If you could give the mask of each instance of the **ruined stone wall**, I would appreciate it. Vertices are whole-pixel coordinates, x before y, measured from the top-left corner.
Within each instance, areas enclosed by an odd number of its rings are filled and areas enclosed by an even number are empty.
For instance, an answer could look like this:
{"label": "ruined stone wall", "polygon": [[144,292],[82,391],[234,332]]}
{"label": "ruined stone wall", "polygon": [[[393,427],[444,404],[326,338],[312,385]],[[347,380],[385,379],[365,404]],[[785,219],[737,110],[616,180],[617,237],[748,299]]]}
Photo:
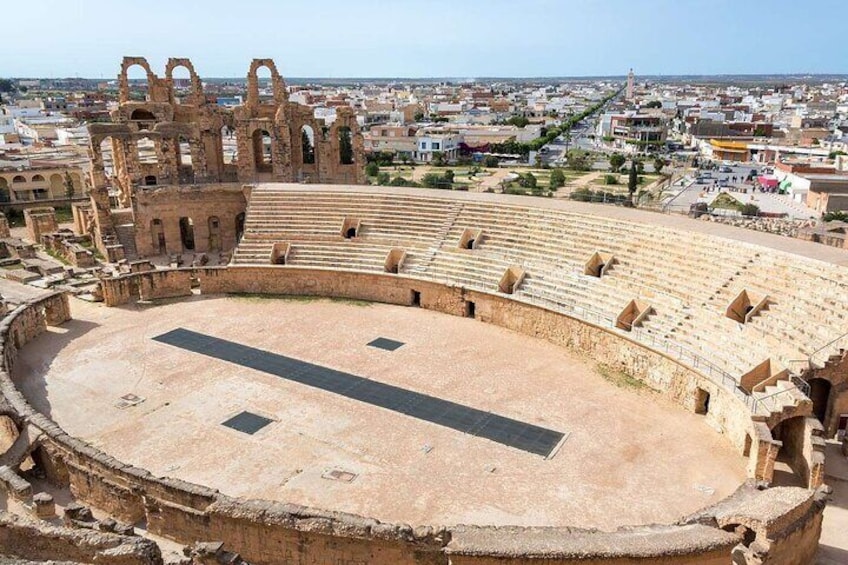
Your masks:
{"label": "ruined stone wall", "polygon": [[[245,213],[247,203],[241,184],[217,184],[189,187],[171,186],[137,191],[133,207],[137,250],[140,257],[189,252],[215,252],[232,250],[237,244],[237,215]],[[191,221],[191,229],[193,233],[194,250],[186,247],[180,224],[181,217]],[[164,239],[164,250],[160,245],[160,232]],[[154,224],[157,220],[162,223],[158,226]]]}
{"label": "ruined stone wall", "polygon": [[28,239],[35,244],[41,243],[41,235],[53,233],[58,230],[58,225],[56,221],[54,209],[50,207],[45,208],[31,208],[24,211],[24,216]]}
{"label": "ruined stone wall", "polygon": [[28,520],[0,511],[0,551],[3,555],[31,560],[95,563],[107,565],[161,565],[162,559],[159,547],[152,541],[138,537],[121,536],[116,534],[52,526],[44,522]]}

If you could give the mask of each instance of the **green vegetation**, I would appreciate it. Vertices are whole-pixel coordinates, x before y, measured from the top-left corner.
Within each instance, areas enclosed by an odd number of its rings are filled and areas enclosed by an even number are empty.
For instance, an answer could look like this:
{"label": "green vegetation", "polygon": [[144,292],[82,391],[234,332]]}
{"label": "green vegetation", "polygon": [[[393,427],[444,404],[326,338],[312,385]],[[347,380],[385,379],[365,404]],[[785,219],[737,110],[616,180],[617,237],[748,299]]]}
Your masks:
{"label": "green vegetation", "polygon": [[842,155],[848,155],[845,151],[838,150],[836,151],[829,152],[828,159],[833,160],[835,160],[837,156]]}
{"label": "green vegetation", "polygon": [[375,162],[369,162],[365,167],[365,172],[367,176],[372,177],[376,177],[379,173],[380,166]]}
{"label": "green vegetation", "polygon": [[506,121],[507,125],[512,125],[519,128],[522,128],[529,124],[529,119],[523,116],[513,116]]}
{"label": "green vegetation", "polygon": [[368,301],[338,297],[327,297],[303,295],[270,294],[248,293],[228,293],[228,296],[234,299],[239,300],[254,302],[266,300],[279,300],[302,303],[310,303],[322,301],[352,305],[357,306],[370,306],[373,304]]}
{"label": "green vegetation", "polygon": [[528,155],[530,151],[537,151],[547,144],[551,142],[561,135],[569,131],[577,123],[599,111],[608,101],[612,99],[620,93],[622,89],[620,89],[577,114],[571,116],[565,120],[558,126],[552,127],[545,130],[542,136],[528,143],[520,143],[512,140],[499,144],[493,144],[492,149],[493,153],[515,154],[524,156]]}
{"label": "green vegetation", "polygon": [[595,191],[588,188],[581,188],[574,191],[570,194],[570,198],[577,201],[586,202],[597,202],[619,204],[623,204],[630,201],[627,195],[621,193],[609,192],[601,190]]}
{"label": "green vegetation", "polygon": [[825,213],[822,219],[826,222],[837,221],[848,222],[848,212],[844,211],[833,211]]}
{"label": "green vegetation", "polygon": [[605,174],[603,180],[603,184],[606,185],[616,185],[619,183],[618,178],[618,176],[613,174]]}
{"label": "green vegetation", "polygon": [[748,203],[742,206],[740,210],[743,216],[750,217],[754,217],[759,216],[760,210],[758,206],[754,204]]}
{"label": "green vegetation", "polygon": [[626,158],[622,155],[618,153],[615,153],[609,157],[610,166],[612,171],[617,172],[623,167],[626,162]]}
{"label": "green vegetation", "polygon": [[599,363],[595,366],[597,371],[605,380],[620,388],[629,388],[639,391],[643,391],[655,392],[650,387],[640,380],[633,377],[622,371],[605,364]]}
{"label": "green vegetation", "polygon": [[631,165],[628,178],[628,192],[632,198],[636,191],[638,184],[637,165],[635,160],[631,160]]}
{"label": "green vegetation", "polygon": [[497,168],[499,165],[499,159],[492,155],[487,155],[483,161],[483,165],[487,168]]}
{"label": "green vegetation", "polygon": [[565,185],[566,180],[566,176],[561,169],[558,168],[551,171],[549,182],[550,189],[555,190]]}
{"label": "green vegetation", "polygon": [[742,207],[742,203],[728,193],[720,193],[711,203],[712,208],[735,210],[739,211]]}

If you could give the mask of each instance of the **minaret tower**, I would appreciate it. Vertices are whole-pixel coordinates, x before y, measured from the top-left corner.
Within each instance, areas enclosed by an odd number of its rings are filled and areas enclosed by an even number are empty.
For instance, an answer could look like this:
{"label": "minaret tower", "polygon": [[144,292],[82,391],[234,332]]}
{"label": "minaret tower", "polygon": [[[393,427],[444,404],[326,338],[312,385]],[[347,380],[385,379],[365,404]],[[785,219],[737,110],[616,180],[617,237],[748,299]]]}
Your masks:
{"label": "minaret tower", "polygon": [[626,100],[632,100],[634,96],[634,76],[633,69],[631,68],[628,75],[627,79],[626,92]]}

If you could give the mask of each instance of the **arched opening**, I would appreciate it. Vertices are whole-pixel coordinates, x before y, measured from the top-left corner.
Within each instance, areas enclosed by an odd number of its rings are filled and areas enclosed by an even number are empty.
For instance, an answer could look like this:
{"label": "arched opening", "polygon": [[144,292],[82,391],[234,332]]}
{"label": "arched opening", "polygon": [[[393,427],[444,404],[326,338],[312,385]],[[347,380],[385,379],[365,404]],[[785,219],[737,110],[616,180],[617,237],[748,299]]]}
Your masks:
{"label": "arched opening", "polygon": [[244,232],[245,220],[245,213],[239,213],[235,218],[235,227],[236,241],[239,242],[242,237]]}
{"label": "arched opening", "polygon": [[40,174],[36,174],[31,178],[31,182],[35,183],[40,182],[45,182],[45,177]]}
{"label": "arched opening", "polygon": [[188,251],[192,251],[195,249],[194,230],[192,218],[186,217],[181,217],[179,221],[180,234],[183,250]]}
{"label": "arched opening", "polygon": [[167,253],[164,230],[162,221],[159,219],[152,219],[150,227],[153,253],[156,255],[161,255]]}
{"label": "arched opening", "polygon": [[304,125],[301,129],[302,159],[303,164],[314,164],[315,162],[314,130],[308,125]]}
{"label": "arched opening", "polygon": [[63,177],[57,173],[51,175],[49,181],[50,187],[50,191],[55,195],[62,194],[65,190],[65,183]]}
{"label": "arched opening", "polygon": [[155,122],[156,117],[153,113],[145,109],[139,108],[132,111],[130,116],[130,120],[135,121],[151,122]]}
{"label": "arched opening", "polygon": [[114,156],[113,141],[111,137],[107,137],[100,142],[99,147],[103,165],[104,173],[107,180],[112,178],[115,173],[115,161]]}
{"label": "arched opening", "polygon": [[149,89],[148,74],[146,69],[141,65],[136,63],[129,66],[126,70],[127,81],[129,89],[129,100],[142,101],[146,100]]}
{"label": "arched opening", "polygon": [[806,425],[804,416],[797,416],[782,421],[771,430],[772,438],[783,443],[775,461],[773,479],[773,486],[796,486],[803,487],[807,486],[809,470],[804,457],[804,441]]}
{"label": "arched opening", "polygon": [[345,232],[344,237],[347,239],[351,239],[356,237],[357,233],[356,227],[349,227]]}
{"label": "arched opening", "polygon": [[353,164],[353,149],[351,129],[347,126],[343,126],[338,129],[339,143],[339,160],[340,164],[345,165]]}
{"label": "arched opening", "polygon": [[137,141],[139,163],[143,165],[146,164],[158,164],[159,160],[158,159],[157,145],[155,141],[147,137],[144,137]]}
{"label": "arched opening", "polygon": [[0,202],[9,202],[10,198],[9,184],[6,178],[0,176]]}
{"label": "arched opening", "polygon": [[154,186],[158,184],[157,177],[154,175],[148,175],[144,177],[144,185],[147,186]]}
{"label": "arched opening", "polygon": [[17,184],[26,183],[26,178],[21,175],[15,175],[12,180],[13,184]]}
{"label": "arched opening", "polygon": [[178,137],[179,165],[182,166],[192,167],[191,145],[189,140],[185,135],[181,135]]}
{"label": "arched opening", "polygon": [[209,251],[219,251],[221,246],[220,239],[220,219],[216,216],[210,216],[208,219],[208,230],[209,234],[208,247]]}
{"label": "arched opening", "polygon": [[178,159],[178,175],[180,184],[194,184],[194,175],[193,162],[191,152],[191,142],[187,136],[179,135],[175,143]]}
{"label": "arched opening", "polygon": [[471,250],[474,249],[474,245],[476,240],[473,238],[469,238],[471,239],[468,239],[465,245],[465,249]]}
{"label": "arched opening", "polygon": [[263,173],[272,172],[272,147],[270,134],[265,130],[256,130],[252,135],[255,171]]}
{"label": "arched opening", "polygon": [[709,413],[710,403],[710,396],[709,392],[703,389],[697,387],[695,394],[695,413],[701,415],[705,415]]}
{"label": "arched opening", "polygon": [[272,96],[272,73],[270,68],[265,65],[261,65],[256,68],[256,74],[260,98]]}
{"label": "arched opening", "polygon": [[229,125],[224,125],[221,129],[222,153],[224,165],[235,163],[237,160],[238,149],[237,148],[237,141],[234,128]]}
{"label": "arched opening", "polygon": [[809,381],[810,387],[810,396],[813,406],[813,414],[818,418],[820,422],[824,423],[826,418],[832,384],[828,380],[820,378],[814,378]]}
{"label": "arched opening", "polygon": [[[181,95],[190,94],[192,90],[191,74],[189,70],[186,66],[179,64],[174,67],[171,71],[170,76],[175,95],[179,94]],[[180,103],[181,101],[179,97],[177,97],[177,102]]]}

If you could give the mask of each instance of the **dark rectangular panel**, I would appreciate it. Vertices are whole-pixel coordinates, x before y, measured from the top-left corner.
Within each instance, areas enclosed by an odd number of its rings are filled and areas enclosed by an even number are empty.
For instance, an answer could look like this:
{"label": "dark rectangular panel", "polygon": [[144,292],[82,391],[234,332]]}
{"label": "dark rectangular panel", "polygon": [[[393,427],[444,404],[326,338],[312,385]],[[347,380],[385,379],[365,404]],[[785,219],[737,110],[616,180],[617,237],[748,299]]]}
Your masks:
{"label": "dark rectangular panel", "polygon": [[152,338],[156,341],[250,368],[292,381],[463,432],[542,456],[549,456],[564,436],[562,433],[442,399],[358,376],[184,329],[179,328]]}
{"label": "dark rectangular panel", "polygon": [[369,346],[386,350],[390,351],[394,351],[404,345],[404,343],[399,341],[393,340],[386,338],[380,337],[375,339],[367,344]]}
{"label": "dark rectangular panel", "polygon": [[244,411],[221,423],[226,427],[252,435],[272,422],[273,420],[248,412]]}

